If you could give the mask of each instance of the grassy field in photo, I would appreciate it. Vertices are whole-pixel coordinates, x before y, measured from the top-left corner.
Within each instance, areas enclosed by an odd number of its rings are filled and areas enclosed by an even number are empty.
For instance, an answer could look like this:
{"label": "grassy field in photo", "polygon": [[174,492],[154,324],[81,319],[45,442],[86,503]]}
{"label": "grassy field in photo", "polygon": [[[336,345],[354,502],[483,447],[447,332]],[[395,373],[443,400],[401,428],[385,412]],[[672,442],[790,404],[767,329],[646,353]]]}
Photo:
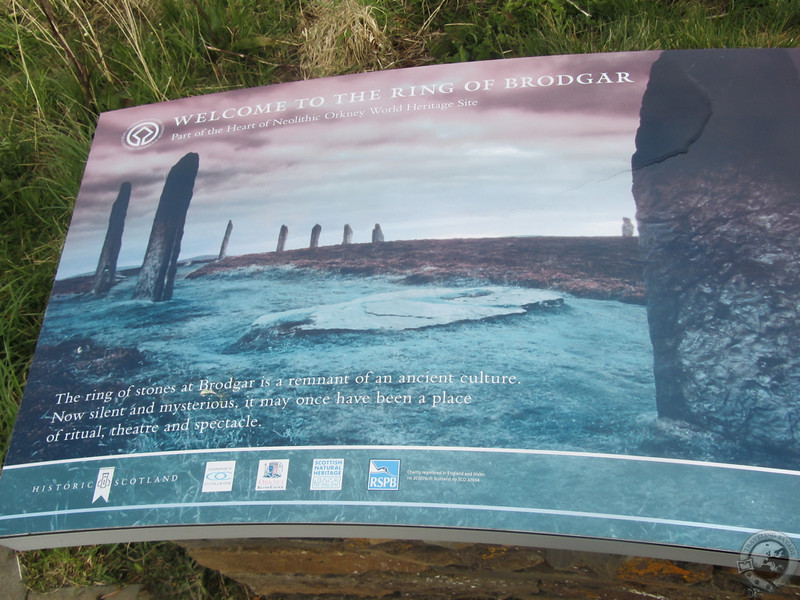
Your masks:
{"label": "grassy field in photo", "polygon": [[[5,454],[99,112],[228,90],[343,74],[435,64],[542,55],[672,49],[759,47],[795,47],[800,45],[800,0],[341,0],[0,0],[0,299],[2,347],[0,354],[0,459]],[[247,589],[196,567],[179,547],[168,542],[29,552],[20,554],[28,585],[37,591],[97,583],[145,583],[160,598],[248,598]]]}

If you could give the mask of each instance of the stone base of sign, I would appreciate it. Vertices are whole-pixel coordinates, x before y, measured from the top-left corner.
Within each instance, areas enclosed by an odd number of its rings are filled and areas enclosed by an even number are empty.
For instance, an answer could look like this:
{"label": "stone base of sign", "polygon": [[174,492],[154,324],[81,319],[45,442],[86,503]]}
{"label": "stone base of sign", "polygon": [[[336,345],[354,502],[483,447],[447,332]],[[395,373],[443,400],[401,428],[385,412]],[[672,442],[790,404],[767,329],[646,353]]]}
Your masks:
{"label": "stone base of sign", "polygon": [[[263,600],[290,598],[294,600],[392,598],[518,600],[550,598],[613,598],[619,600],[641,600],[645,598],[667,598],[674,600],[701,598],[707,600],[748,598],[747,582],[735,569],[691,563],[594,553],[495,545],[459,543],[434,543],[364,539],[330,539],[324,540],[269,539],[245,540],[195,541],[181,543],[196,561],[250,587]],[[768,598],[800,598],[800,585],[795,581]]]}

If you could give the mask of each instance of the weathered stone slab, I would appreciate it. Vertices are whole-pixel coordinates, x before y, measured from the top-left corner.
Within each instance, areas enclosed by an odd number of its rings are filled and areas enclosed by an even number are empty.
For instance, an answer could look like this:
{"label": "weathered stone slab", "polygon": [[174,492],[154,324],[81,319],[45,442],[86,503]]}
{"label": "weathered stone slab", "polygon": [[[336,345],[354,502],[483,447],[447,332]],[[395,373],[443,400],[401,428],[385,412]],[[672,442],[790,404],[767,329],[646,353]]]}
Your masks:
{"label": "weathered stone slab", "polygon": [[[264,600],[290,597],[296,600],[310,600],[322,597],[333,599],[388,598],[404,597],[431,600],[471,599],[610,598],[621,600],[639,600],[643,597],[654,598],[717,600],[748,597],[746,581],[735,569],[690,563],[587,552],[548,550],[516,546],[468,543],[445,543],[368,539],[263,539],[248,540],[190,541],[181,544],[197,562],[247,585]],[[788,585],[778,590],[774,598],[795,598],[800,591],[797,586]]]}
{"label": "weathered stone slab", "polygon": [[319,245],[319,240],[321,232],[321,225],[317,224],[312,228],[310,243],[310,248],[317,248]]}
{"label": "weathered stone slab", "polygon": [[26,590],[21,580],[19,567],[14,552],[3,547],[0,547],[0,598],[7,600],[26,600]]}
{"label": "weathered stone slab", "polygon": [[663,54],[654,64],[642,107],[633,160],[633,185],[643,260],[650,330],[654,351],[658,415],[685,421],[746,445],[797,453],[800,445],[800,322],[797,315],[800,304],[800,117],[800,85],[797,68],[785,51],[777,50],[692,51]]}
{"label": "weathered stone slab", "polygon": [[279,231],[278,241],[276,249],[277,252],[281,252],[284,251],[286,242],[288,235],[288,228],[286,225],[282,225]]}
{"label": "weathered stone slab", "polygon": [[218,260],[221,260],[226,257],[227,253],[227,249],[233,227],[232,221],[229,219],[220,249]]}
{"label": "weathered stone slab", "polygon": [[376,223],[374,228],[372,232],[372,243],[379,243],[384,241],[384,235],[381,228],[380,224]]}
{"label": "weathered stone slab", "polygon": [[115,282],[117,262],[122,242],[122,237],[132,188],[130,182],[123,182],[110,212],[108,227],[93,282],[93,293],[100,294],[109,291]]}
{"label": "weathered stone slab", "polygon": [[353,234],[353,230],[349,224],[344,224],[343,238],[342,245],[348,245],[352,243]]}
{"label": "weathered stone slab", "polygon": [[187,153],[172,167],[167,176],[153,223],[146,253],[133,296],[134,299],[149,299],[155,301],[164,301],[172,298],[175,277],[187,211],[193,195],[193,189],[199,166],[199,155],[195,153]]}

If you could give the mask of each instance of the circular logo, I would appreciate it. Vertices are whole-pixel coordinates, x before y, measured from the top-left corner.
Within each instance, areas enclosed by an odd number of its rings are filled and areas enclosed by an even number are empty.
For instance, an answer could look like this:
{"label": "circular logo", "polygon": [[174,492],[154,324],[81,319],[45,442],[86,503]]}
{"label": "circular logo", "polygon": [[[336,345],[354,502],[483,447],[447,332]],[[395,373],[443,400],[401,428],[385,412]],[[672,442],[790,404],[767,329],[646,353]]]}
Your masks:
{"label": "circular logo", "polygon": [[163,124],[157,120],[148,120],[139,122],[130,127],[122,136],[122,143],[127,147],[133,149],[140,149],[151,145],[157,141],[163,133],[164,129]]}
{"label": "circular logo", "polygon": [[762,591],[773,592],[790,581],[798,566],[798,552],[791,540],[786,535],[773,531],[763,531],[752,535],[746,541],[740,553],[738,564],[738,569],[752,586]]}
{"label": "circular logo", "polygon": [[206,475],[206,479],[219,481],[226,480],[232,477],[232,473],[228,472],[213,472]]}

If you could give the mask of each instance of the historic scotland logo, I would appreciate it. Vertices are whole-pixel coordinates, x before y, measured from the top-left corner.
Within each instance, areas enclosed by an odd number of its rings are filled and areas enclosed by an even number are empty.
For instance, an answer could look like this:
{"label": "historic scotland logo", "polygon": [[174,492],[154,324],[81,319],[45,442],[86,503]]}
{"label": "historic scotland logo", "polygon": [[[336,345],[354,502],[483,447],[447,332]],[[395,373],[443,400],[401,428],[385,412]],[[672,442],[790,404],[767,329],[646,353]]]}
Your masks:
{"label": "historic scotland logo", "polygon": [[122,137],[122,141],[125,146],[132,149],[140,149],[151,145],[157,141],[163,133],[164,128],[161,122],[157,120],[140,121],[127,130]]}
{"label": "historic scotland logo", "polygon": [[94,492],[92,502],[93,505],[97,500],[102,498],[106,503],[109,501],[109,497],[115,471],[115,467],[104,467],[99,469],[94,488]]}
{"label": "historic scotland logo", "polygon": [[747,540],[741,550],[738,563],[738,569],[752,587],[750,597],[757,597],[762,591],[773,592],[790,581],[797,569],[798,563],[798,552],[791,540],[786,535],[773,531],[763,531],[752,535]]}

